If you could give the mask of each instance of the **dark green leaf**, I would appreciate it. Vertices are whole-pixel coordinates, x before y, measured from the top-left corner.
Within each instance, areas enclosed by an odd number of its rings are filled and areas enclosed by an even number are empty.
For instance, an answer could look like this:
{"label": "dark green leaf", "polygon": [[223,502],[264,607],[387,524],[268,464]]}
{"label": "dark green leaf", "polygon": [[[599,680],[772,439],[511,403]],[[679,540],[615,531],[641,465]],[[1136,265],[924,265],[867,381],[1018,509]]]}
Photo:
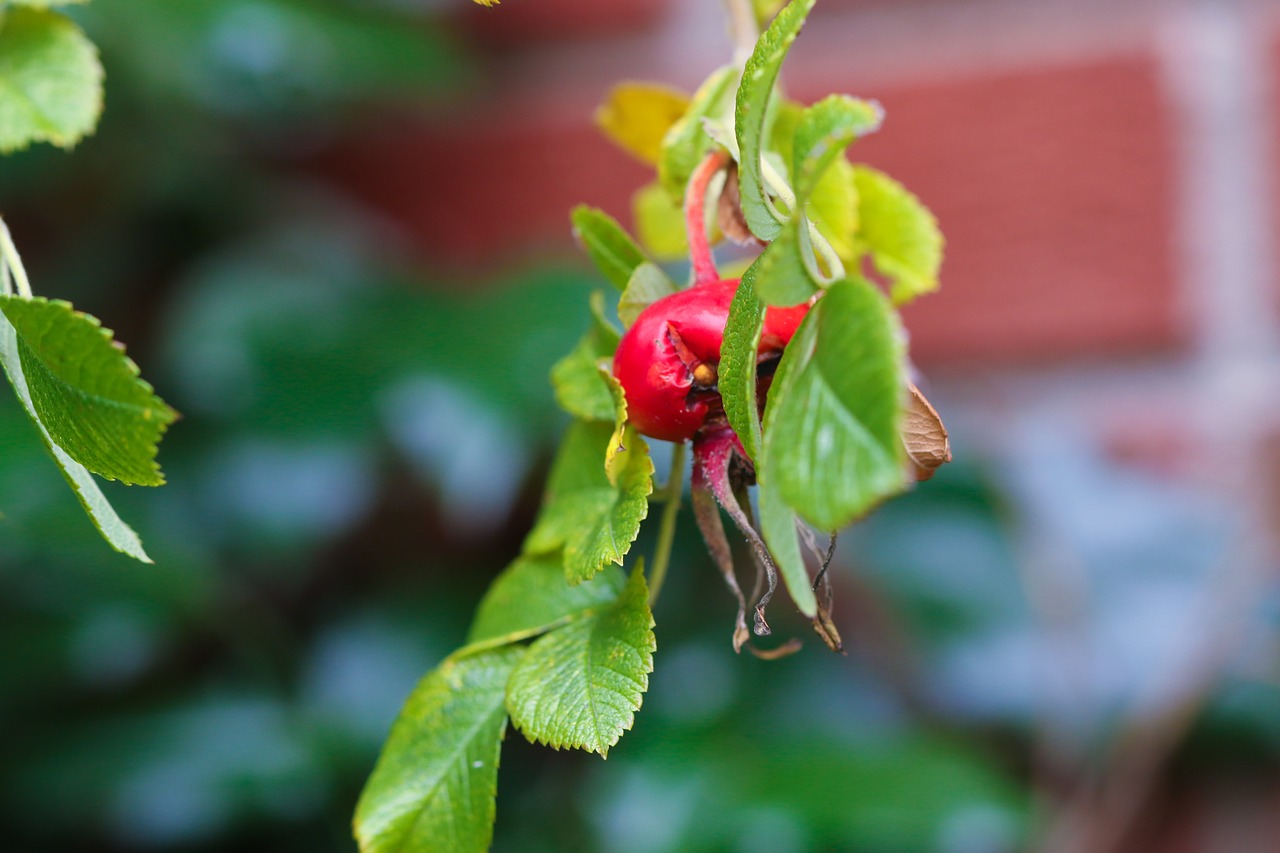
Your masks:
{"label": "dark green leaf", "polygon": [[0,311],[0,361],[19,399],[48,450],[51,454],[91,520],[105,539],[115,550],[146,563],[151,563],[136,533],[117,515],[88,470],[73,459],[54,442],[36,410],[23,369],[17,335],[12,325]]}
{"label": "dark green leaf", "polygon": [[577,421],[571,426],[563,441],[551,472],[544,504],[534,528],[525,541],[525,550],[532,554],[545,554],[563,548],[565,573],[571,583],[588,580],[610,563],[621,564],[639,532],[640,524],[647,515],[654,468],[646,441],[631,429],[627,430],[624,446],[613,466],[616,482],[611,482],[606,466],[614,423]]}
{"label": "dark green leaf", "polygon": [[601,376],[599,366],[602,360],[613,356],[621,336],[604,315],[603,294],[595,291],[591,298],[593,325],[574,350],[555,364],[551,372],[551,379],[557,400],[561,407],[574,416],[584,420],[613,421],[615,417],[615,402],[608,385]]}
{"label": "dark green leaf", "polygon": [[636,267],[648,260],[642,251],[620,225],[611,217],[601,210],[580,204],[572,213],[571,217],[575,234],[593,261],[605,277],[620,291],[624,289]]}
{"label": "dark green leaf", "polygon": [[638,565],[616,603],[608,609],[574,621],[536,640],[511,675],[507,690],[507,705],[513,724],[532,741],[558,748],[581,748],[604,755],[632,725],[648,685],[656,644],[643,569]]}
{"label": "dark green leaf", "polygon": [[644,309],[654,302],[677,291],[676,286],[659,267],[650,263],[644,263],[637,267],[627,285],[619,301],[618,314],[624,326],[629,328]]}
{"label": "dark green leaf", "polygon": [[767,110],[782,63],[816,0],[793,0],[780,12],[760,38],[746,66],[736,95],[735,132],[739,155],[739,177],[742,209],[752,233],[762,240],[770,241],[776,238],[786,217],[775,208],[764,183],[761,161]]}
{"label": "dark green leaf", "polygon": [[758,259],[743,275],[730,307],[725,326],[719,371],[718,385],[726,416],[740,439],[749,459],[758,460],[761,432],[757,394],[757,364],[759,344],[764,319],[765,307],[756,294],[754,282],[760,260]]}
{"label": "dark green leaf", "polygon": [[101,110],[103,70],[95,47],[72,21],[61,14],[36,8],[5,9],[0,20],[0,153],[23,148],[33,142],[46,141],[61,147],[70,147],[94,130]]}
{"label": "dark green leaf", "polygon": [[18,352],[33,404],[50,436],[67,454],[94,473],[131,484],[159,485],[164,482],[155,460],[159,440],[176,415],[140,377],[137,366],[113,342],[109,331],[103,329],[95,318],[75,311],[67,302],[0,295],[0,308],[16,331]]}
{"label": "dark green leaf", "polygon": [[566,581],[562,554],[556,553],[539,556],[521,556],[493,582],[479,606],[468,636],[468,644],[501,639],[512,642],[542,633],[565,620],[613,604],[625,584],[625,575],[617,567],[608,567],[590,582],[572,585]]}
{"label": "dark green leaf", "polygon": [[759,503],[761,532],[774,558],[789,594],[799,610],[812,619],[817,613],[817,603],[799,546],[796,515],[767,480],[762,477],[759,481]]}
{"label": "dark green leaf", "polygon": [[875,288],[863,280],[844,280],[833,285],[810,311],[785,352],[771,389],[764,418],[763,477],[800,516],[823,530],[837,530],[904,487],[903,448],[899,430],[904,387],[904,335],[892,308]]}
{"label": "dark green leaf", "polygon": [[508,647],[448,660],[422,680],[403,708],[357,806],[354,826],[361,853],[403,853],[407,851],[448,851],[452,853],[480,853],[488,849],[492,837],[500,746],[506,725],[504,694],[508,678],[526,650]]}
{"label": "dark green leaf", "polygon": [[722,117],[728,113],[733,88],[738,79],[737,69],[731,64],[718,69],[707,78],[694,95],[689,108],[683,116],[673,124],[664,137],[658,166],[659,181],[673,199],[681,201],[691,175],[710,147],[711,141],[704,129],[704,119]]}
{"label": "dark green leaf", "polygon": [[938,276],[943,256],[944,238],[932,213],[907,189],[885,174],[865,166],[856,166],[855,179],[859,202],[859,226],[857,242],[860,249],[869,252],[876,270],[891,281],[894,301],[901,304],[938,288]]}

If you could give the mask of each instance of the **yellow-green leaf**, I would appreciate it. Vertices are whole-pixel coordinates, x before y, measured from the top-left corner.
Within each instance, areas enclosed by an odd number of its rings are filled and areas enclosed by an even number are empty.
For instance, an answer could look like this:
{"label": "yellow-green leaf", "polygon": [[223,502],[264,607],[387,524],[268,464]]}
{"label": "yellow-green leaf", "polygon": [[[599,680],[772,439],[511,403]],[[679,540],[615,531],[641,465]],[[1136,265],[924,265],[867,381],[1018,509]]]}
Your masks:
{"label": "yellow-green leaf", "polygon": [[936,219],[917,197],[898,182],[883,173],[865,166],[856,166],[855,173],[859,210],[858,249],[869,253],[876,270],[891,281],[894,303],[902,304],[939,287],[938,277],[943,257],[944,240]]}
{"label": "yellow-green leaf", "polygon": [[688,245],[682,208],[659,183],[655,182],[644,186],[633,195],[632,204],[637,235],[644,249],[655,259],[661,261],[684,260],[688,255]]}
{"label": "yellow-green leaf", "polygon": [[656,165],[659,159],[663,140],[669,129],[688,110],[690,98],[682,92],[659,84],[627,82],[615,86],[595,114],[595,123],[614,143],[646,164]]}
{"label": "yellow-green leaf", "polygon": [[95,47],[69,18],[49,10],[23,7],[6,10],[0,17],[0,153],[23,148],[34,142],[49,142],[60,147],[70,147],[94,130],[101,112],[103,70]]}

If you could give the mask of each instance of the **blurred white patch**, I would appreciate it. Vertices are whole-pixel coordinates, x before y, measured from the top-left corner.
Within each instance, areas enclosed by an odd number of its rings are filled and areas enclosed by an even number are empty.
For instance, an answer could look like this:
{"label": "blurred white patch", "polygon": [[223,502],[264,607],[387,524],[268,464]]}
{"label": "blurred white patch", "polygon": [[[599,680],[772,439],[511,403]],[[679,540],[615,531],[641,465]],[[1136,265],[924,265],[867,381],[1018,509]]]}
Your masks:
{"label": "blurred white patch", "polygon": [[490,531],[506,519],[529,464],[530,451],[526,440],[500,414],[464,388],[437,377],[416,376],[393,385],[382,395],[380,408],[389,434],[420,476],[437,491],[446,520],[470,535]]}

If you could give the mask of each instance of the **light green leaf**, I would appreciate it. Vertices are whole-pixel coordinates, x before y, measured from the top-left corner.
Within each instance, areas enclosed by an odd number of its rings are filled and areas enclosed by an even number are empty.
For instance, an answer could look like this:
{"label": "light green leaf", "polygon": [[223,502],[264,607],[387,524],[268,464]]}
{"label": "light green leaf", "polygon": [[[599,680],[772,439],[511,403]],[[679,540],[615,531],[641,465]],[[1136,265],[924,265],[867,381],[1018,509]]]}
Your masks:
{"label": "light green leaf", "polygon": [[571,584],[588,580],[610,563],[621,564],[639,531],[640,524],[647,515],[654,468],[645,440],[629,428],[620,462],[615,467],[618,484],[611,483],[605,464],[614,427],[613,423],[577,421],[569,428],[552,468],[542,510],[524,545],[528,554],[545,554],[563,548],[565,573]]}
{"label": "light green leaf", "polygon": [[664,138],[670,127],[686,113],[690,104],[690,98],[682,92],[660,84],[650,83],[625,82],[615,86],[595,114],[595,123],[613,142],[646,164],[657,165]]}
{"label": "light green leaf", "polygon": [[807,217],[802,213],[797,213],[794,219],[785,226],[774,241],[769,244],[756,262],[756,289],[760,299],[769,305],[786,306],[798,305],[810,299],[826,282],[826,278],[816,266]]}
{"label": "light green leaf", "polygon": [[860,250],[869,252],[876,270],[892,282],[892,297],[900,305],[939,287],[938,276],[943,257],[944,239],[934,216],[911,192],[887,175],[865,166],[856,166],[855,179],[859,202],[859,228],[856,239]]}
{"label": "light green leaf", "polygon": [[447,851],[451,853],[482,853],[488,849],[492,838],[500,747],[506,726],[505,687],[525,649],[506,647],[446,661],[422,680],[403,707],[360,798],[353,825],[361,853],[403,853],[407,851]]}
{"label": "light green leaf", "polygon": [[688,257],[688,245],[682,208],[658,182],[650,182],[633,195],[632,206],[637,235],[643,248],[653,257],[660,261],[682,260]]}
{"label": "light green leaf", "polygon": [[571,214],[574,232],[592,260],[609,281],[619,290],[624,289],[635,268],[648,259],[618,222],[601,210],[580,204]]}
{"label": "light green leaf", "polygon": [[738,79],[737,68],[727,64],[713,72],[696,91],[686,113],[671,126],[663,140],[658,166],[659,182],[675,201],[682,201],[686,185],[694,170],[710,148],[711,141],[704,129],[704,119],[722,119],[729,114],[733,91]]}
{"label": "light green leaf", "polygon": [[855,168],[846,158],[838,158],[816,183],[808,199],[807,210],[810,219],[840,258],[847,264],[852,264],[858,256],[856,237],[858,226],[858,199],[855,182]]}
{"label": "light green leaf", "polygon": [[72,21],[61,14],[36,8],[12,8],[0,15],[0,153],[24,148],[33,142],[46,141],[63,148],[71,146],[93,131],[101,111],[103,70],[95,47]]}
{"label": "light green leaf", "polygon": [[836,282],[814,305],[784,354],[769,394],[764,420],[763,477],[798,514],[822,530],[838,530],[904,487],[903,448],[899,430],[903,400],[905,347],[903,330],[887,300],[869,283],[859,279]]}
{"label": "light green leaf", "polygon": [[159,440],[176,415],[140,377],[138,369],[95,318],[76,311],[67,302],[15,296],[0,296],[0,308],[16,331],[18,352],[35,409],[53,441],[75,460],[98,475],[132,484],[161,485],[164,481],[155,460]]}
{"label": "light green leaf", "polygon": [[570,586],[565,577],[562,554],[556,553],[539,556],[524,555],[511,564],[491,585],[480,604],[468,635],[468,644],[498,640],[513,642],[540,634],[566,620],[612,605],[625,585],[626,579],[621,569],[610,566],[589,582]]}
{"label": "light green leaf", "polygon": [[787,217],[776,209],[766,189],[762,169],[762,148],[768,107],[782,63],[816,0],[792,0],[776,17],[760,38],[746,65],[736,96],[735,113],[735,132],[739,155],[739,176],[742,210],[752,233],[765,242],[775,239]]}
{"label": "light green leaf", "polygon": [[770,19],[771,19],[784,4],[786,0],[752,0],[752,5],[758,21],[762,25]]}
{"label": "light green leaf", "polygon": [[756,294],[754,282],[760,260],[758,259],[742,276],[729,310],[725,326],[719,369],[718,386],[727,418],[740,439],[748,457],[753,460],[758,459],[761,440],[761,432],[757,394],[757,365],[759,344],[764,322],[765,307]]}
{"label": "light green leaf", "polygon": [[593,325],[572,352],[553,365],[551,379],[557,401],[563,409],[576,417],[586,420],[613,421],[615,417],[615,403],[607,383],[601,377],[599,367],[601,360],[613,357],[621,336],[604,315],[603,293],[596,291],[591,296]]}
{"label": "light green leaf", "polygon": [[558,748],[580,748],[604,755],[632,725],[648,685],[656,643],[642,567],[637,567],[613,607],[574,621],[536,640],[512,673],[507,689],[507,705],[513,724],[532,741]]}
{"label": "light green leaf", "polygon": [[761,533],[773,556],[789,594],[800,611],[812,619],[817,613],[817,603],[800,549],[796,524],[797,520],[795,513],[766,479],[759,478],[758,495]]}
{"label": "light green leaf", "polygon": [[834,161],[842,156],[845,150],[854,140],[877,130],[883,121],[883,110],[878,103],[854,98],[846,95],[831,95],[803,111],[795,130],[792,173],[795,191],[799,199],[806,199],[812,194],[818,181]]}
{"label": "light green leaf", "polygon": [[633,324],[644,309],[654,302],[677,291],[677,287],[660,268],[653,264],[646,263],[637,267],[619,301],[618,314],[624,326],[628,328]]}
{"label": "light green leaf", "polygon": [[22,365],[17,334],[13,327],[0,311],[0,361],[19,399],[48,450],[51,454],[88,515],[101,534],[114,549],[143,562],[152,563],[136,533],[117,515],[88,470],[73,459],[54,442],[36,410]]}

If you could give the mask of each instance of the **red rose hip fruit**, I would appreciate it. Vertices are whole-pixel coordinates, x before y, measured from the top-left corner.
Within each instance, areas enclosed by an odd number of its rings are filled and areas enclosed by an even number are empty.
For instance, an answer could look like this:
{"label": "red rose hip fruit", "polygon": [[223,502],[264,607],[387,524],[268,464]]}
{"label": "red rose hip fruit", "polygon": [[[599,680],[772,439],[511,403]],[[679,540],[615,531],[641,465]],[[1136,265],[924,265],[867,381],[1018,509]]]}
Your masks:
{"label": "red rose hip fruit", "polygon": [[[625,392],[630,422],[645,436],[670,441],[691,440],[711,417],[723,417],[716,385],[725,325],[738,280],[723,280],[680,291],[658,300],[645,309],[621,339],[614,358],[613,372]],[[758,352],[762,360],[781,353],[794,334],[809,306],[767,309]]]}

